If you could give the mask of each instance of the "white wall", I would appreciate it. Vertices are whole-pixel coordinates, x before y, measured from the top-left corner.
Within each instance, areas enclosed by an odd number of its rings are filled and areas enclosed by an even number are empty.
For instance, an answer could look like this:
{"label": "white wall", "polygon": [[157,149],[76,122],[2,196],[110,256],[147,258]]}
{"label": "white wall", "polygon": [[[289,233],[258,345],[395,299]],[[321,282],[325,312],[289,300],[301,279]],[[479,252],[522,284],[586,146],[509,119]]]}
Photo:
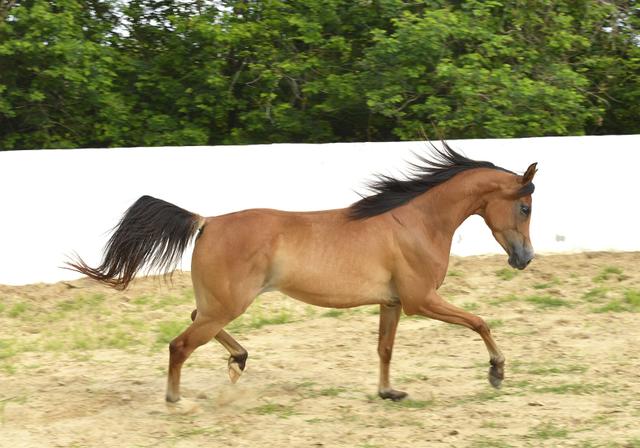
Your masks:
{"label": "white wall", "polygon": [[[421,142],[310,145],[292,144],[222,147],[143,148],[17,151],[0,152],[0,284],[24,284],[78,278],[76,273],[60,269],[66,255],[76,251],[91,264],[98,263],[108,233],[128,206],[143,194],[156,196],[203,215],[215,215],[246,208],[263,207],[293,210],[311,210],[345,207],[359,198],[355,191],[365,192],[363,186],[373,173],[400,174],[413,152],[424,153],[428,146]],[[451,146],[472,158],[487,160],[520,173],[532,162],[539,161],[531,231],[533,244],[538,253],[592,250],[640,250],[640,236],[638,231],[640,135],[631,136],[577,137],[449,141]],[[472,216],[459,230],[454,239],[453,253],[461,255],[502,252],[480,218]],[[183,268],[188,270],[190,253],[183,258]]]}

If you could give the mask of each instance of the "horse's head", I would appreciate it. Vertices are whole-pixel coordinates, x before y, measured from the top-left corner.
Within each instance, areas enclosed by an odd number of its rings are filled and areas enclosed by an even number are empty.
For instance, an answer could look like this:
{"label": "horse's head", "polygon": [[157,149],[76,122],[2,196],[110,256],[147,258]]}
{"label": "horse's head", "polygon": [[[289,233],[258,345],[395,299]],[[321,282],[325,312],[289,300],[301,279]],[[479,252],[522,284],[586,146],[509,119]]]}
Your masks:
{"label": "horse's head", "polygon": [[508,262],[513,267],[522,270],[530,263],[534,256],[534,251],[530,241],[529,232],[529,226],[532,207],[532,195],[534,188],[532,181],[536,171],[536,163],[532,163],[522,176],[513,175],[507,176],[501,176],[501,180],[497,189],[487,196],[485,205],[480,214],[490,228],[495,238],[509,256]]}

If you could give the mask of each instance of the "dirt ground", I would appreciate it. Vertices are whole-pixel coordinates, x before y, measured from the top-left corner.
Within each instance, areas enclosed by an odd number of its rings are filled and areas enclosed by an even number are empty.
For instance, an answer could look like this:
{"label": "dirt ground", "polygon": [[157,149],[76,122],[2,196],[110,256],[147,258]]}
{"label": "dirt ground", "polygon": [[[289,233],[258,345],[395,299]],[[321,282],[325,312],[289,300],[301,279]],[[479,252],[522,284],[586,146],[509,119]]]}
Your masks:
{"label": "dirt ground", "polygon": [[583,253],[579,254],[539,256],[525,272],[515,272],[506,265],[506,256],[452,258],[447,279],[441,291],[450,301],[485,318],[507,359],[505,381],[500,391],[493,390],[487,381],[488,355],[479,336],[467,329],[426,319],[402,317],[392,362],[392,379],[396,388],[408,391],[410,399],[397,403],[377,399],[377,306],[344,311],[315,308],[274,293],[261,296],[247,313],[227,327],[249,351],[247,370],[235,386],[228,381],[225,350],[214,341],[196,351],[182,369],[182,401],[173,406],[163,402],[169,341],[186,326],[194,303],[188,274],[176,273],[170,285],[151,278],[138,280],[127,292],[115,292],[88,280],[17,287],[0,286],[0,447],[281,447],[586,447],[640,447],[640,253]]}

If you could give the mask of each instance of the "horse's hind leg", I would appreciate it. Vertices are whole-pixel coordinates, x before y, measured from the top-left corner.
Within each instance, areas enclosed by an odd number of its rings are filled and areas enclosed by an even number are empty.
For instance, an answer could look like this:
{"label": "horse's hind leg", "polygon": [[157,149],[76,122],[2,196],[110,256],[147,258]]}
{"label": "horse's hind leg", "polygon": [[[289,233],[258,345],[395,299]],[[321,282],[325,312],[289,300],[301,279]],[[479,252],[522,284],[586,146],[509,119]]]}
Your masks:
{"label": "horse's hind leg", "polygon": [[[235,339],[224,330],[220,330],[214,338],[219,342],[229,351],[230,355],[228,362],[229,372],[229,376],[232,383],[236,383],[240,377],[245,368],[248,353],[245,348],[240,345]],[[197,314],[197,310],[193,310],[191,314],[191,320],[194,321]]]}
{"label": "horse's hind leg", "polygon": [[168,377],[166,396],[167,402],[177,402],[180,398],[180,377],[182,365],[195,349],[211,340],[222,328],[228,322],[213,319],[208,317],[197,316],[191,325],[182,333],[169,344],[170,353]]}
{"label": "horse's hind leg", "polygon": [[401,310],[400,304],[394,306],[380,305],[380,320],[379,329],[378,352],[380,359],[380,372],[378,393],[381,398],[396,401],[401,400],[407,396],[407,393],[393,389],[390,384],[390,364],[394,342],[396,332]]}
{"label": "horse's hind leg", "polygon": [[226,331],[222,330],[214,337],[229,351],[230,355],[228,362],[229,376],[232,383],[236,383],[240,377],[245,368],[248,352],[230,335]]}

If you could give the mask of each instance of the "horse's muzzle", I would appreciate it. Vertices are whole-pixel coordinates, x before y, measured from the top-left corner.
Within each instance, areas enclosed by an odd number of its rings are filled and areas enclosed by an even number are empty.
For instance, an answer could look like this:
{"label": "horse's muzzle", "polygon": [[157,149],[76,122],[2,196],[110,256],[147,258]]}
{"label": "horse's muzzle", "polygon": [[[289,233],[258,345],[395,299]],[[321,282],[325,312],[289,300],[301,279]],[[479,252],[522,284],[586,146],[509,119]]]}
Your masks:
{"label": "horse's muzzle", "polygon": [[512,248],[512,251],[510,252],[508,262],[511,267],[521,270],[525,269],[530,263],[533,259],[534,255],[533,251],[522,247],[518,248]]}

